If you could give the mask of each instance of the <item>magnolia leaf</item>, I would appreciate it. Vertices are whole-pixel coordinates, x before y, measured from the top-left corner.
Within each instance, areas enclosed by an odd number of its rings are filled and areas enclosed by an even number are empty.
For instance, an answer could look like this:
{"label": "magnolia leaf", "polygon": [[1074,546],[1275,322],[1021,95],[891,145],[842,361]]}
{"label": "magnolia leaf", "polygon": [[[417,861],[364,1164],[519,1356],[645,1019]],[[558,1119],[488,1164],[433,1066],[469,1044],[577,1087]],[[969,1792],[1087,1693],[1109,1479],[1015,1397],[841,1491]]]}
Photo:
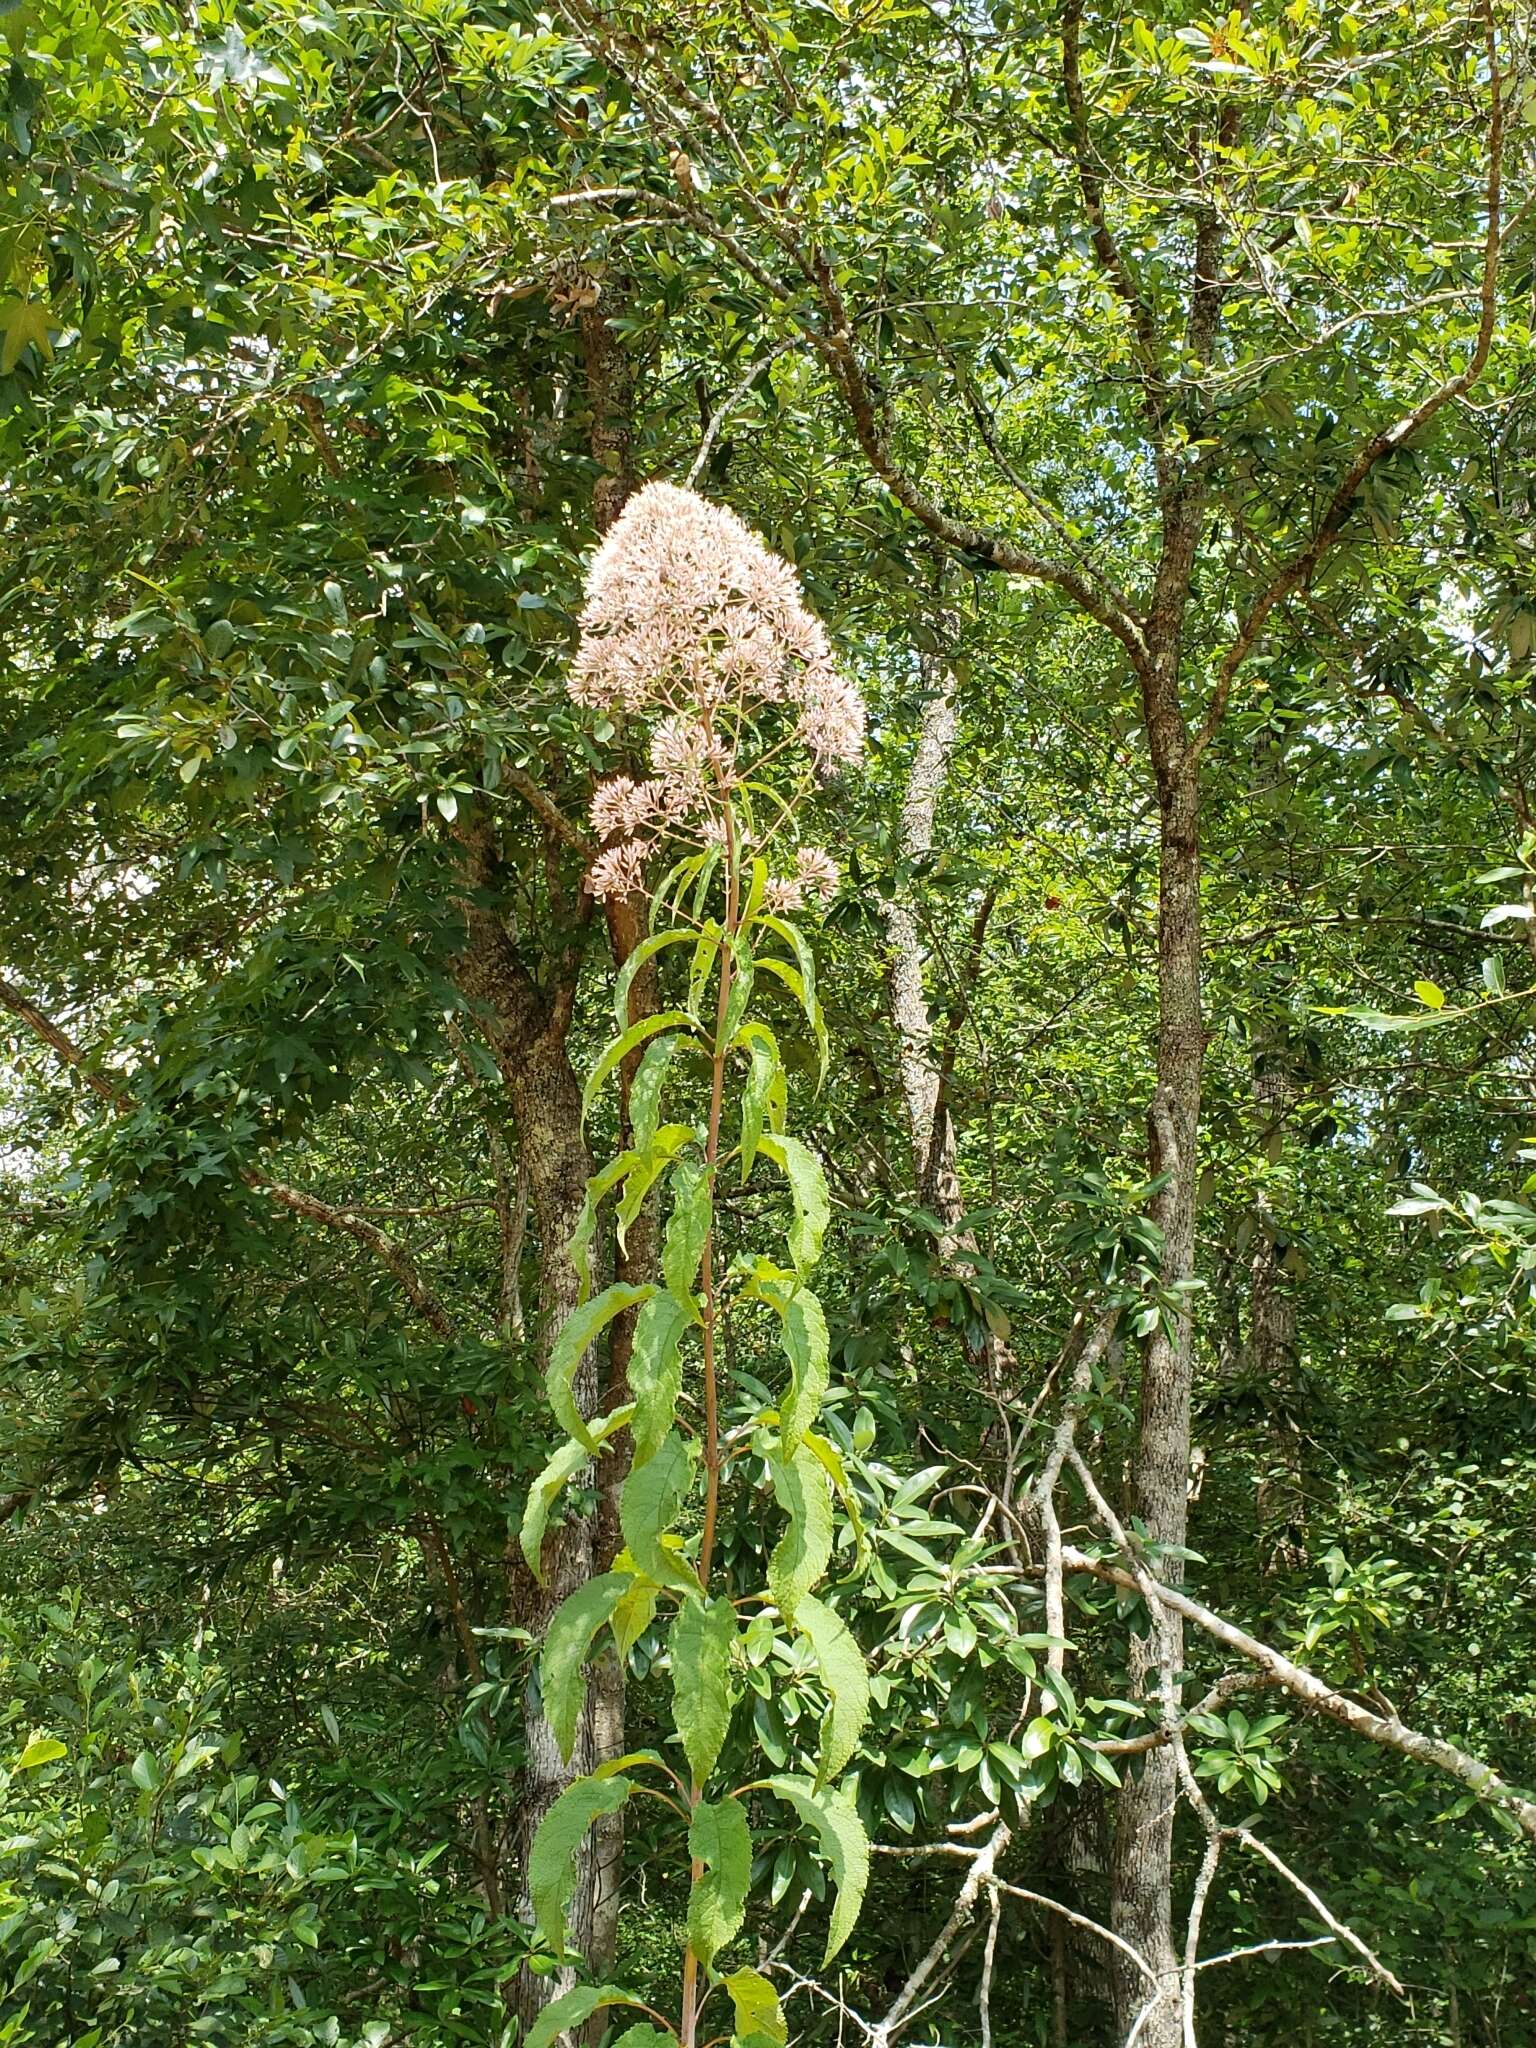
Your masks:
{"label": "magnolia leaf", "polygon": [[657,1291],[653,1285],[632,1286],[618,1282],[576,1308],[566,1320],[553,1344],[546,1381],[546,1394],[553,1413],[566,1432],[592,1454],[599,1448],[599,1439],[577,1407],[572,1386],[579,1365],[596,1336],[619,1314],[651,1299]]}
{"label": "magnolia leaf", "polygon": [[820,1784],[837,1777],[854,1754],[868,1718],[870,1695],[869,1677],[862,1651],[841,1616],[809,1593],[801,1593],[793,1619],[794,1627],[810,1642],[819,1677],[829,1697],[830,1709],[823,1726],[818,1774]]}
{"label": "magnolia leaf", "polygon": [[781,2009],[777,1992],[767,1978],[752,1968],[742,1968],[720,1979],[734,2006],[736,2033],[741,2036],[761,2035],[782,2048],[787,2041],[787,2025]]}
{"label": "magnolia leaf", "polygon": [[656,1040],[647,1047],[630,1084],[629,1115],[633,1144],[642,1151],[649,1149],[654,1140],[659,1123],[661,1094],[671,1063],[683,1039],[676,1033]]}
{"label": "magnolia leaf", "polygon": [[586,1695],[582,1672],[597,1633],[610,1622],[621,1600],[634,1583],[628,1574],[610,1571],[587,1582],[568,1597],[555,1612],[548,1625],[540,1663],[540,1680],[544,1713],[563,1759],[569,1762],[574,1746],[577,1726]]}
{"label": "magnolia leaf", "polygon": [[28,1741],[14,1767],[19,1770],[33,1769],[60,1760],[68,1755],[67,1744],[49,1736],[37,1736]]}
{"label": "magnolia leaf", "polygon": [[[634,1994],[613,1985],[576,1987],[555,1998],[537,2014],[526,2035],[523,2048],[547,2048],[563,2033],[574,2033],[596,2011],[616,2006],[643,2007],[643,2001]],[[631,2035],[650,2029],[632,2028],[623,2036],[627,2041]],[[671,2040],[672,2036],[658,2036],[663,2040]]]}
{"label": "magnolia leaf", "polygon": [[828,1787],[819,1787],[810,1780],[779,1776],[767,1780],[769,1788],[818,1832],[820,1850],[837,1890],[823,1962],[828,1964],[848,1939],[857,1920],[868,1881],[870,1854],[868,1839],[854,1803],[846,1794]]}
{"label": "magnolia leaf", "polygon": [[780,1405],[780,1444],[785,1456],[791,1455],[818,1416],[827,1391],[829,1375],[829,1339],[825,1315],[818,1297],[806,1287],[799,1287],[784,1305],[781,1338],[793,1374],[790,1391]]}
{"label": "magnolia leaf", "polygon": [[693,1882],[688,1911],[688,1944],[706,1967],[738,1933],[744,1921],[751,1874],[752,1838],[745,1812],[737,1799],[727,1798],[718,1802],[703,1800],[694,1808],[689,1831],[689,1855],[703,1868]]}
{"label": "magnolia leaf", "polygon": [[788,1460],[770,1455],[768,1462],[777,1501],[789,1518],[789,1525],[770,1557],[767,1572],[769,1588],[786,1621],[793,1623],[801,1598],[820,1580],[830,1559],[834,1540],[831,1497],[825,1472],[813,1453],[801,1444]]}
{"label": "magnolia leaf", "polygon": [[[532,1573],[542,1583],[542,1548],[545,1531],[554,1502],[565,1485],[588,1465],[591,1455],[586,1446],[578,1441],[568,1441],[556,1450],[531,1488],[525,1505],[520,1532],[520,1547]],[[627,1404],[593,1424],[591,1433],[599,1445],[628,1423],[634,1410]]]}
{"label": "magnolia leaf", "polygon": [[685,1601],[675,1617],[669,1638],[675,1721],[696,1785],[705,1782],[713,1769],[728,1730],[731,1713],[729,1678],[731,1654],[737,1635],[736,1612],[727,1598]]}
{"label": "magnolia leaf", "polygon": [[681,1338],[689,1323],[688,1311],[672,1292],[655,1294],[642,1308],[636,1324],[627,1371],[630,1389],[634,1396],[632,1431],[632,1469],[638,1469],[652,1458],[676,1420],[676,1408],[682,1380]]}
{"label": "magnolia leaf", "polygon": [[658,1584],[698,1597],[698,1578],[672,1548],[664,1545],[661,1537],[671,1528],[692,1479],[692,1457],[676,1431],[668,1431],[653,1457],[626,1477],[620,1499],[620,1522],[625,1542],[639,1569]]}
{"label": "magnolia leaf", "polygon": [[713,1219],[711,1177],[708,1169],[691,1160],[681,1160],[672,1171],[671,1182],[673,1205],[663,1241],[662,1264],[667,1288],[679,1303],[686,1304],[692,1320],[699,1320],[693,1290]]}
{"label": "magnolia leaf", "polygon": [[669,1010],[642,1018],[627,1028],[607,1046],[592,1069],[583,1090],[582,1109],[583,1122],[607,1078],[631,1054],[661,1032],[674,1032],[679,1026],[692,1028],[693,1020],[685,1011]]}
{"label": "magnolia leaf", "polygon": [[797,1273],[802,1276],[818,1263],[831,1209],[822,1165],[807,1145],[787,1134],[763,1134],[759,1149],[785,1172],[790,1184],[795,1217],[788,1233],[789,1250]]}
{"label": "magnolia leaf", "polygon": [[529,1852],[528,1883],[536,1924],[554,1951],[565,1953],[566,1912],[574,1892],[576,1877],[575,1860],[594,1820],[623,1808],[633,1786],[625,1777],[596,1778],[586,1777],[576,1780],[554,1802],[537,1829]]}

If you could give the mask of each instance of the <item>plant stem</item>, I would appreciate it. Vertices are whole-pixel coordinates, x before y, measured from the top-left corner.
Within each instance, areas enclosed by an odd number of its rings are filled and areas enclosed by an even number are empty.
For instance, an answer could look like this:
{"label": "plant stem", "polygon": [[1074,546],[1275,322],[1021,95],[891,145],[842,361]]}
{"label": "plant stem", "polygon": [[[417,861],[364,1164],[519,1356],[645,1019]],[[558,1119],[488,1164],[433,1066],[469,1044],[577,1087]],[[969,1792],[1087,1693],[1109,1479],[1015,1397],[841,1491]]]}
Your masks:
{"label": "plant stem", "polygon": [[[706,1479],[705,1511],[698,1563],[700,1589],[707,1600],[715,1541],[721,1464],[719,1439],[716,1355],[717,1305],[714,1270],[714,1236],[712,1221],[702,1251],[702,1340],[704,1397],[703,1453]],[[724,805],[726,912],[720,955],[710,1106],[705,1156],[713,1203],[713,1178],[718,1160],[727,1049],[724,1034],[733,980],[733,943],[740,915],[734,822],[728,797]],[[681,2048],[694,2048],[698,2013],[698,1959],[690,1945],[684,1956],[681,2013]],[[690,1808],[697,1807],[704,1789],[697,1777],[690,1788]],[[695,1860],[690,1869],[695,1884],[702,1874],[702,1865]]]}

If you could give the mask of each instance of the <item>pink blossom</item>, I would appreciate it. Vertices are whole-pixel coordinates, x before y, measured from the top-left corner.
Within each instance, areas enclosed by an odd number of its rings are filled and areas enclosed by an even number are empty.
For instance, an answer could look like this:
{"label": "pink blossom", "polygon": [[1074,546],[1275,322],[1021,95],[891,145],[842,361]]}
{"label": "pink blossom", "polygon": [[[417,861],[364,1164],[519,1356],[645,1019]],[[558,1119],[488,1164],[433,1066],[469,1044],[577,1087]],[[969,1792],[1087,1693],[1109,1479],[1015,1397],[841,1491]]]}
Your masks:
{"label": "pink blossom", "polygon": [[626,776],[616,776],[600,785],[592,799],[589,815],[593,830],[601,838],[606,839],[615,834],[633,835],[653,809],[647,787]]}
{"label": "pink blossom", "polygon": [[808,894],[818,897],[823,904],[829,903],[837,892],[841,879],[839,865],[826,850],[818,847],[804,846],[798,850],[796,858],[796,880]]}
{"label": "pink blossom", "polygon": [[805,895],[803,883],[796,878],[772,878],[766,885],[764,896],[764,906],[770,913],[782,914],[803,908]]}
{"label": "pink blossom", "polygon": [[587,876],[587,887],[597,900],[627,897],[640,887],[646,849],[645,843],[637,839],[627,839],[615,843],[598,855]]}
{"label": "pink blossom", "polygon": [[[588,708],[691,716],[692,725],[726,706],[785,703],[799,711],[799,731],[820,771],[857,757],[863,745],[864,709],[857,691],[837,670],[824,629],[805,606],[797,574],[733,513],[675,486],[653,482],[632,497],[599,548],[589,570],[579,646],[568,682],[572,699]],[[653,764],[662,775],[682,774],[695,760],[671,757],[682,731],[670,734]],[[712,746],[697,762],[723,770],[731,761]]]}

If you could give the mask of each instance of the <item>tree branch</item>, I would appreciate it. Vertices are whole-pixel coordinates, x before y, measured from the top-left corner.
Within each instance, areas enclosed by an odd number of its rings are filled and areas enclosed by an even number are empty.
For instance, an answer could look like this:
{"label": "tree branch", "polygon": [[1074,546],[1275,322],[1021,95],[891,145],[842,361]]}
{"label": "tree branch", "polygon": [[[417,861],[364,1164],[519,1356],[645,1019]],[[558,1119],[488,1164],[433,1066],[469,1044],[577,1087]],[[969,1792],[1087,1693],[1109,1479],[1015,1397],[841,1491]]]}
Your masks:
{"label": "tree branch", "polygon": [[[407,1249],[357,1211],[338,1208],[249,1167],[240,1170],[241,1181],[283,1208],[352,1238],[370,1251],[392,1273],[416,1311],[445,1342],[455,1335],[454,1322],[425,1282]],[[127,1094],[100,1074],[73,1038],[4,977],[0,977],[0,1002],[49,1045],[65,1064],[79,1073],[87,1086],[121,1115],[132,1107]]]}
{"label": "tree branch", "polygon": [[1378,462],[1402,447],[1447,405],[1467,392],[1482,374],[1491,349],[1497,309],[1497,278],[1502,246],[1502,175],[1505,121],[1492,0],[1479,0],[1488,63],[1490,100],[1485,201],[1487,222],[1484,239],[1479,321],[1473,351],[1462,371],[1446,379],[1394,424],[1377,432],[1360,446],[1307,543],[1290,557],[1248,609],[1222,661],[1205,719],[1190,745],[1197,756],[1208,745],[1224,718],[1235,676],[1255,646],[1272,611],[1290,595],[1307,586],[1326,553],[1340,537],[1362,486]]}

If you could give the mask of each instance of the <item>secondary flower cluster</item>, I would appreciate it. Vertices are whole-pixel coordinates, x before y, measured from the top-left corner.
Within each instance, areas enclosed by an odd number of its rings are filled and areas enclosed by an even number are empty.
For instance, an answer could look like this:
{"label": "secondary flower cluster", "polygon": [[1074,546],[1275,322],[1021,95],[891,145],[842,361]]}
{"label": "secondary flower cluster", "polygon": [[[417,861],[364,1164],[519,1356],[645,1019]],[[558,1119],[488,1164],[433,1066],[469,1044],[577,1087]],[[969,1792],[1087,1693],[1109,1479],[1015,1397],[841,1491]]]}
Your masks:
{"label": "secondary flower cluster", "polygon": [[[649,780],[618,776],[601,785],[592,803],[592,826],[607,844],[590,871],[589,885],[598,897],[629,894],[640,886],[646,856],[655,840],[683,833],[705,843],[721,838],[727,794],[739,782],[738,749],[761,707],[781,706],[793,713],[796,731],[820,773],[858,757],[864,739],[864,707],[857,691],[836,666],[823,628],[804,603],[797,575],[738,516],[685,490],[655,482],[632,497],[592,561],[569,692],[583,707],[653,718]],[[801,849],[794,875],[773,883],[775,907],[797,908],[811,895],[827,900],[837,887],[836,863],[816,849]]]}

